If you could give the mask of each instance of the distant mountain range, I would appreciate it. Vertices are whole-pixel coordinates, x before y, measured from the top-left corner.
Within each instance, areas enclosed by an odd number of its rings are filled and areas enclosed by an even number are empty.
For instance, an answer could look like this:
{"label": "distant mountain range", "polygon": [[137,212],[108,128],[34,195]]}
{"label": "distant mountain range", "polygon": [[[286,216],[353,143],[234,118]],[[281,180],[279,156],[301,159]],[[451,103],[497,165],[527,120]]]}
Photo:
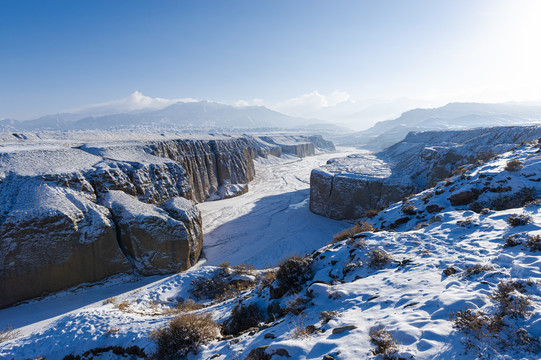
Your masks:
{"label": "distant mountain range", "polygon": [[13,120],[0,120],[0,131],[44,131],[67,130],[132,130],[136,129],[153,130],[222,130],[275,129],[318,128],[328,130],[338,127],[320,120],[309,120],[290,116],[274,111],[262,106],[237,107],[208,101],[177,102],[162,109],[146,109],[128,112],[94,116],[86,116],[80,113],[64,113],[44,116],[34,120],[21,121]]}
{"label": "distant mountain range", "polygon": [[430,109],[415,109],[405,112],[396,119],[378,122],[372,127],[366,130],[346,135],[337,136],[332,139],[339,145],[355,146],[371,150],[382,150],[404,139],[409,132],[414,131],[468,129],[486,127],[520,125],[531,125],[541,123],[541,105],[528,105],[516,103],[490,104],[474,103],[451,103],[442,107]]}

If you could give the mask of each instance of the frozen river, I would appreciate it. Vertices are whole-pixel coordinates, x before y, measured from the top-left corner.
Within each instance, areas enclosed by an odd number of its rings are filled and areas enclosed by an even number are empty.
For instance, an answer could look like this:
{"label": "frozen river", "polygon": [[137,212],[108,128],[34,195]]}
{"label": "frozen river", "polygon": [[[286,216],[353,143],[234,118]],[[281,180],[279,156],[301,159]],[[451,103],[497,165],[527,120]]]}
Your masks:
{"label": "frozen river", "polygon": [[249,185],[249,190],[246,194],[230,199],[206,202],[198,205],[202,213],[204,230],[204,245],[203,249],[208,265],[216,265],[225,261],[235,264],[248,263],[259,268],[276,264],[280,260],[289,255],[303,255],[328,243],[334,234],[349,226],[347,223],[326,218],[313,214],[309,209],[310,173],[313,168],[325,164],[328,159],[336,157],[346,156],[352,153],[355,149],[340,149],[336,152],[301,158],[292,158],[285,159],[274,158],[256,160],[256,178]]}

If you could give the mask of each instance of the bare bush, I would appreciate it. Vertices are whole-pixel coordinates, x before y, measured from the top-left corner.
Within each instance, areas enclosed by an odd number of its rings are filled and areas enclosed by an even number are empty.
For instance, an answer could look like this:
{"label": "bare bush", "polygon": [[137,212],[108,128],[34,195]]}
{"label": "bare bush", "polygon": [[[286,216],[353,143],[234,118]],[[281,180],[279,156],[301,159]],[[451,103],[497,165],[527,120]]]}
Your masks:
{"label": "bare bush", "polygon": [[527,309],[531,303],[529,296],[524,295],[525,289],[524,285],[520,282],[516,281],[500,281],[496,290],[489,296],[497,303],[498,309],[498,315],[501,317],[507,316],[516,317],[521,317],[523,318],[527,316],[529,312]]}
{"label": "bare bush", "polygon": [[166,310],[164,314],[175,314],[180,313],[189,312],[201,309],[202,305],[201,304],[197,304],[194,300],[190,299],[182,299],[177,302],[176,307]]}
{"label": "bare bush", "polygon": [[220,334],[218,325],[212,319],[211,315],[207,313],[205,314],[182,314],[172,320],[167,326],[151,332],[150,336],[157,345],[155,356],[160,359],[173,359],[187,356],[189,352],[197,353],[200,346],[209,342],[217,338]]}
{"label": "bare bush", "polygon": [[462,332],[470,339],[474,339],[479,340],[488,336],[492,333],[498,332],[502,325],[501,320],[488,316],[483,312],[479,310],[475,311],[471,309],[466,309],[450,313],[450,319],[453,323],[453,327]]}
{"label": "bare bush", "polygon": [[413,215],[417,214],[417,210],[414,204],[408,203],[410,204],[405,204],[401,209],[402,212],[407,215]]}
{"label": "bare bush", "polygon": [[338,316],[338,312],[336,311],[321,311],[319,315],[319,319],[321,320],[322,324],[326,324],[331,320],[337,317]]}
{"label": "bare bush", "polygon": [[521,187],[517,192],[510,194],[504,195],[500,195],[491,201],[491,207],[496,210],[503,210],[522,207],[532,203],[536,199],[537,195],[535,188],[531,187]]}
{"label": "bare bush", "polygon": [[302,313],[306,308],[307,304],[310,300],[300,295],[297,295],[287,303],[285,311],[286,313],[290,313],[294,315],[298,315]]}
{"label": "bare bush", "polygon": [[376,347],[371,351],[375,355],[382,355],[384,360],[397,359],[398,357],[397,353],[398,351],[398,345],[396,341],[390,332],[386,330],[382,325],[378,327],[372,327],[369,332],[370,342]]}
{"label": "bare bush", "polygon": [[[237,296],[240,292],[256,287],[256,281],[236,279],[232,282],[232,276],[236,275],[235,267],[231,268],[229,263],[224,263],[219,266],[220,270],[211,278],[205,277],[199,277],[191,281],[192,287],[189,291],[195,299],[211,299],[217,301],[221,301]],[[252,271],[242,267],[241,272]]]}
{"label": "bare bush", "polygon": [[231,311],[231,315],[222,325],[222,329],[225,335],[238,335],[242,332],[252,327],[254,327],[264,320],[261,309],[255,304],[245,305],[239,302]]}
{"label": "bare bush", "polygon": [[492,269],[494,268],[489,265],[473,264],[475,265],[467,266],[464,271],[463,276],[467,277],[480,274],[481,273],[494,270]]}
{"label": "bare bush", "polygon": [[507,218],[507,222],[513,227],[525,225],[533,221],[532,217],[526,214],[512,214]]}
{"label": "bare bush", "polygon": [[7,341],[12,340],[20,336],[21,334],[19,330],[15,330],[10,326],[8,326],[8,327],[2,330],[0,330],[0,343],[6,342]]}
{"label": "bare bush", "polygon": [[337,234],[333,236],[333,242],[338,242],[346,239],[351,238],[355,235],[362,232],[367,232],[374,231],[376,230],[371,223],[363,221],[360,221],[362,222],[357,223],[350,228],[344,230]]}
{"label": "bare bush", "polygon": [[469,216],[465,218],[465,219],[457,221],[457,225],[463,227],[470,227],[474,225],[476,225],[475,220],[475,218],[471,216]]}
{"label": "bare bush", "polygon": [[379,210],[377,209],[369,209],[364,212],[365,216],[369,218],[372,218],[378,215],[379,214]]}
{"label": "bare bush", "polygon": [[276,278],[279,283],[279,286],[284,290],[284,294],[289,290],[295,292],[299,291],[306,282],[311,279],[313,275],[311,267],[312,259],[308,256],[303,257],[293,256],[288,258],[287,258],[281,262],[276,273]]}
{"label": "bare bush", "polygon": [[388,264],[388,263],[392,261],[392,256],[388,254],[388,253],[381,249],[374,249],[368,252],[369,258],[368,266],[374,268],[381,268]]}
{"label": "bare bush", "polygon": [[526,247],[527,247],[532,251],[541,251],[541,236],[539,235],[530,235],[526,241]]}
{"label": "bare bush", "polygon": [[523,167],[523,165],[521,161],[517,159],[509,161],[508,161],[504,170],[512,172],[520,171]]}

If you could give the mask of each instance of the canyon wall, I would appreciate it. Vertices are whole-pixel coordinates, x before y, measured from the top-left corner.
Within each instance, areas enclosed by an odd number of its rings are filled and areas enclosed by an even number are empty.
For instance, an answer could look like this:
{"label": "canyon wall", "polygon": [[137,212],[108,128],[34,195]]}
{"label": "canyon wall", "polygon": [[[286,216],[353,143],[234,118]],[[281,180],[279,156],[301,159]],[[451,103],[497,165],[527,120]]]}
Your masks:
{"label": "canyon wall", "polygon": [[164,274],[184,270],[197,263],[203,243],[201,214],[194,203],[207,200],[236,196],[248,190],[248,184],[255,176],[253,159],[258,156],[279,155],[287,150],[300,156],[307,155],[306,149],[314,145],[299,137],[297,147],[283,149],[279,139],[268,142],[259,137],[207,136],[182,138],[153,136],[134,138],[124,135],[97,134],[85,140],[83,132],[81,141],[76,141],[77,135],[53,134],[13,134],[14,141],[3,140],[0,146],[0,307],[83,283],[96,281],[118,273],[136,272],[143,275]]}

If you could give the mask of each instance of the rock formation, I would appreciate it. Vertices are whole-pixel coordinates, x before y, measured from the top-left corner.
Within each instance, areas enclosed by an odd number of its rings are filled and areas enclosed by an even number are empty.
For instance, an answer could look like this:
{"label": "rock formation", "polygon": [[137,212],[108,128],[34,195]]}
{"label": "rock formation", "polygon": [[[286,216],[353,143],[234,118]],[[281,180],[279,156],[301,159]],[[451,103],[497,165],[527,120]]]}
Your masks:
{"label": "rock formation", "polygon": [[310,208],[314,213],[335,219],[355,219],[364,217],[367,210],[375,210],[388,205],[404,197],[433,185],[437,182],[450,176],[454,170],[463,165],[487,159],[496,154],[503,153],[520,143],[541,137],[541,126],[525,126],[523,127],[499,127],[457,131],[430,131],[410,134],[402,141],[379,153],[354,155],[341,159],[330,160],[327,165],[312,171],[310,193]]}
{"label": "rock formation", "polygon": [[[234,196],[245,192],[255,173],[253,159],[258,156],[279,155],[288,150],[302,157],[313,152],[314,146],[307,137],[296,137],[297,145],[286,149],[279,145],[282,140],[273,138],[221,136],[180,137],[160,134],[143,135],[104,133],[92,134],[84,133],[57,133],[1,135],[3,141],[0,150],[0,308],[16,302],[70,287],[80,283],[96,281],[115,274],[135,271],[143,275],[171,273],[189,268],[197,262],[202,248],[202,219],[195,202]],[[295,144],[295,137],[286,137],[291,146]],[[328,147],[322,138],[313,139]]]}

